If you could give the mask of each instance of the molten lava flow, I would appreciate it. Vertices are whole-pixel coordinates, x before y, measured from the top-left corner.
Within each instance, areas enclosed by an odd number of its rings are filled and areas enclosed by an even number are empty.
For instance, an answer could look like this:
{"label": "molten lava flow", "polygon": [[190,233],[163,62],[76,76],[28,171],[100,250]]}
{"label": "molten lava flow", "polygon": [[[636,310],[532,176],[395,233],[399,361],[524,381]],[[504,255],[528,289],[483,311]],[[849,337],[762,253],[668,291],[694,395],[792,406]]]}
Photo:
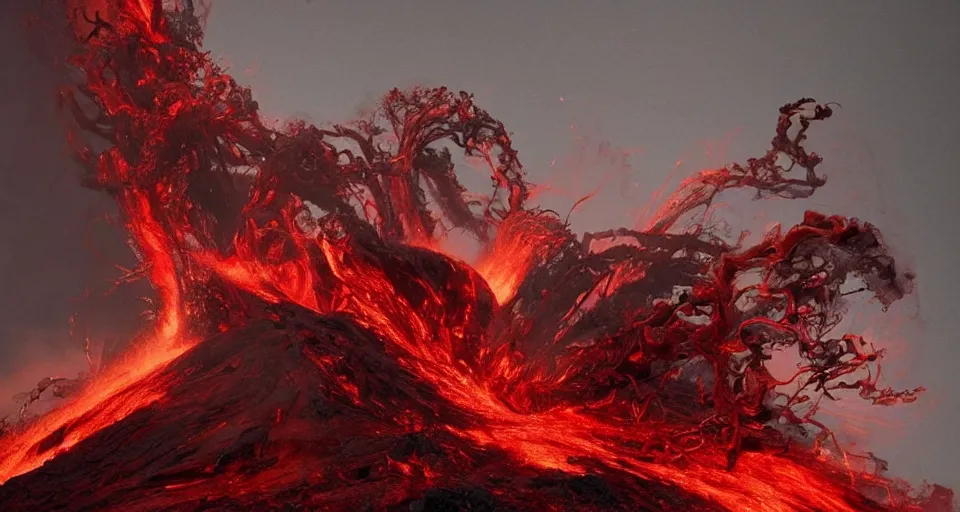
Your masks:
{"label": "molten lava flow", "polygon": [[[771,230],[758,245],[735,244],[693,221],[727,188],[752,188],[762,197],[807,198],[826,183],[816,172],[821,159],[803,146],[808,128],[832,115],[831,107],[806,99],[782,106],[770,150],[745,164],[702,172],[684,182],[644,230],[618,229],[576,237],[556,215],[529,205],[530,189],[506,128],[464,94],[441,88],[390,91],[375,114],[351,124],[320,128],[296,122],[277,130],[262,124],[255,100],[201,50],[202,15],[192,1],[70,0],[66,11],[79,40],[73,62],[85,79],[59,96],[90,145],[74,144],[88,174],[84,183],[116,199],[141,265],[123,279],[146,278],[157,292],[148,327],[121,358],[100,372],[72,402],[0,438],[0,502],[25,509],[43,485],[56,488],[43,505],[117,510],[198,507],[244,510],[296,505],[314,509],[428,509],[433,505],[568,510],[919,510],[922,499],[877,467],[856,466],[816,417],[816,404],[850,390],[880,406],[913,401],[920,390],[886,390],[876,381],[883,352],[859,336],[832,334],[844,310],[843,282],[854,276],[886,306],[912,291],[912,276],[898,269],[873,225],[810,212],[793,228]],[[450,146],[487,164],[494,187],[488,196],[469,195],[458,181]],[[463,230],[483,245],[477,268],[437,250],[449,229]],[[794,349],[803,363],[792,378],[778,382],[765,367],[773,350]],[[88,493],[69,479],[80,467],[96,482]]]}

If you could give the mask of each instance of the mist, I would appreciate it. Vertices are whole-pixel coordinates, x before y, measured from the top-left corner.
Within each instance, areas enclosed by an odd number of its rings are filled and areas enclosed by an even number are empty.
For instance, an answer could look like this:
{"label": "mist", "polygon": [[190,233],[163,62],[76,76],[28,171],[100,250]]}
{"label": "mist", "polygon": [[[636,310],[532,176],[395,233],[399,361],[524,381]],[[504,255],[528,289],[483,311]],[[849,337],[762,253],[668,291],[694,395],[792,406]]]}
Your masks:
{"label": "mist", "polygon": [[74,377],[88,368],[81,341],[70,336],[70,317],[75,313],[83,314],[83,322],[97,325],[97,330],[90,332],[94,346],[104,337],[118,336],[131,330],[131,319],[112,314],[120,309],[129,308],[130,297],[101,298],[118,272],[113,265],[130,259],[119,230],[103,221],[112,208],[110,198],[80,187],[80,167],[69,157],[66,125],[54,106],[57,87],[67,79],[64,68],[55,65],[57,55],[36,29],[27,25],[27,2],[4,2],[0,10],[0,55],[5,69],[0,86],[0,154],[4,162],[0,180],[0,331],[0,418],[17,411],[13,395],[31,390],[41,378],[52,376]]}

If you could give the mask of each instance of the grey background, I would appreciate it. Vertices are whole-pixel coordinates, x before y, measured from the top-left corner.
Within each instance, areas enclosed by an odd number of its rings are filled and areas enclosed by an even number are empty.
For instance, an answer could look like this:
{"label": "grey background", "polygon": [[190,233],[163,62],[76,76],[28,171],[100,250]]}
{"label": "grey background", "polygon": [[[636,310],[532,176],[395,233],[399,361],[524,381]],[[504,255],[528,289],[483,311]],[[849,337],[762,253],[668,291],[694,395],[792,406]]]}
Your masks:
{"label": "grey background", "polygon": [[74,375],[84,369],[82,352],[69,342],[67,320],[76,307],[76,301],[90,283],[101,281],[109,275],[109,266],[96,264],[96,258],[85,248],[84,237],[89,218],[99,201],[96,195],[79,188],[70,164],[63,155],[66,148],[65,133],[54,114],[53,91],[57,78],[27,46],[21,25],[23,12],[14,2],[3,2],[0,8],[0,146],[0,294],[0,418],[16,408],[11,398],[16,393],[27,391],[41,378],[50,374]]}
{"label": "grey background", "polygon": [[[887,381],[896,386],[924,385],[930,390],[917,405],[879,411],[850,403],[836,413],[848,415],[844,436],[890,460],[893,472],[914,480],[925,478],[960,488],[960,446],[951,435],[960,419],[954,334],[958,331],[956,250],[958,198],[958,66],[960,2],[580,2],[553,0],[544,2],[223,0],[215,3],[208,29],[208,46],[242,83],[252,85],[265,113],[280,118],[299,116],[319,122],[344,121],[393,86],[442,85],[476,92],[479,103],[511,128],[521,157],[535,181],[550,181],[557,192],[543,196],[543,204],[564,211],[581,195],[601,185],[598,195],[575,214],[573,228],[584,231],[634,223],[638,214],[680,161],[672,182],[702,167],[744,158],[766,149],[780,105],[806,95],[843,104],[836,117],[815,131],[810,146],[824,154],[831,185],[809,202],[752,204],[734,196],[727,211],[735,226],[759,228],[771,221],[797,222],[805,207],[862,217],[882,227],[891,245],[919,275],[918,296],[882,315],[857,315],[850,328],[868,332],[897,358],[886,367]],[[62,172],[57,124],[45,121],[41,70],[11,74],[12,69],[31,69],[26,57],[12,56],[17,63],[3,72],[3,179],[28,183],[11,197],[5,180],[0,231],[0,280],[4,292],[0,320],[0,373],[8,376],[27,366],[63,360],[59,367],[70,369],[72,353],[60,333],[70,308],[64,297],[109,274],[81,248],[78,215],[95,200],[65,184],[48,191],[42,185]],[[0,393],[13,381],[0,378]]]}

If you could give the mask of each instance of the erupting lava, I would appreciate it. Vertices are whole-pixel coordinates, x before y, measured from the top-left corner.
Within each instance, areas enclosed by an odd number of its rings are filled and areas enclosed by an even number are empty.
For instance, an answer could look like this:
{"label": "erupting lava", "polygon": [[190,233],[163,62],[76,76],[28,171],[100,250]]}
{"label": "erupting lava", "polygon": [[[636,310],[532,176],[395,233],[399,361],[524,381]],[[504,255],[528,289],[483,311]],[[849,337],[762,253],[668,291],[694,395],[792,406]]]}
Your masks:
{"label": "erupting lava", "polygon": [[[803,146],[809,127],[831,116],[831,107],[806,99],[782,106],[770,150],[745,164],[704,171],[684,182],[642,231],[619,229],[576,237],[556,214],[528,205],[530,189],[507,130],[465,94],[437,89],[392,90],[369,118],[324,129],[296,122],[277,130],[262,123],[253,95],[213,63],[201,47],[203,12],[189,0],[60,0],[79,38],[72,62],[84,79],[61,92],[59,102],[77,124],[71,143],[88,174],[84,183],[115,198],[141,265],[121,280],[148,279],[156,291],[148,325],[122,356],[102,368],[62,408],[10,428],[0,440],[0,507],[4,510],[919,510],[953,498],[940,486],[914,493],[906,484],[883,475],[883,461],[845,452],[816,417],[817,403],[851,390],[878,406],[913,401],[920,390],[896,391],[878,386],[880,351],[858,335],[832,335],[843,313],[847,278],[854,278],[885,307],[911,291],[912,276],[898,269],[873,225],[809,211],[797,227],[772,229],[757,245],[729,241],[696,221],[723,190],[747,187],[762,197],[806,199],[826,182],[816,171],[821,159]],[[493,188],[488,195],[469,194],[458,182],[451,147],[488,163]],[[481,261],[474,267],[439,250],[448,230],[466,231],[483,245]],[[795,350],[802,364],[786,382],[775,379],[765,366],[774,350]]]}

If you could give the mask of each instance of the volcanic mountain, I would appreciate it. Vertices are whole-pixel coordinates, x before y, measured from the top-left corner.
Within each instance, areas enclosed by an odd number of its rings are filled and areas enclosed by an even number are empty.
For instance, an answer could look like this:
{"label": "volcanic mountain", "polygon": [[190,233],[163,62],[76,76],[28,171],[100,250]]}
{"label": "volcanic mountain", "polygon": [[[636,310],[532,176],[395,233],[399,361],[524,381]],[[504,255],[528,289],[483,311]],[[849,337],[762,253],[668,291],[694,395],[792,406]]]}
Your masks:
{"label": "volcanic mountain", "polygon": [[[817,170],[823,158],[805,147],[808,129],[834,115],[831,106],[806,98],[781,106],[770,146],[760,157],[691,175],[641,227],[575,235],[565,218],[537,206],[508,130],[468,94],[439,87],[389,91],[375,111],[352,123],[320,127],[297,122],[272,127],[261,118],[257,101],[202,50],[204,10],[190,0],[64,0],[45,2],[47,28],[68,38],[77,79],[61,88],[57,103],[73,123],[69,144],[84,172],[82,184],[114,199],[138,264],[117,278],[117,287],[139,280],[152,286],[141,333],[80,383],[64,405],[35,419],[27,416],[0,436],[0,508],[7,510],[793,510],[817,511],[914,510],[949,505],[952,493],[936,486],[916,492],[884,473],[884,461],[847,451],[816,415],[819,403],[849,395],[882,406],[914,401],[922,389],[895,391],[878,382],[883,350],[857,334],[836,332],[851,295],[868,294],[885,307],[912,292],[913,275],[898,266],[874,225],[858,220],[808,211],[795,227],[772,229],[753,244],[712,224],[716,197],[730,189],[752,189],[758,198],[806,199],[827,183]],[[469,192],[458,180],[455,151],[488,169],[492,187],[486,194]],[[446,233],[463,232],[480,246],[482,257],[469,263],[449,254]],[[788,350],[800,361],[794,375],[778,380],[767,367],[774,353]],[[59,381],[43,381],[34,396]]]}

